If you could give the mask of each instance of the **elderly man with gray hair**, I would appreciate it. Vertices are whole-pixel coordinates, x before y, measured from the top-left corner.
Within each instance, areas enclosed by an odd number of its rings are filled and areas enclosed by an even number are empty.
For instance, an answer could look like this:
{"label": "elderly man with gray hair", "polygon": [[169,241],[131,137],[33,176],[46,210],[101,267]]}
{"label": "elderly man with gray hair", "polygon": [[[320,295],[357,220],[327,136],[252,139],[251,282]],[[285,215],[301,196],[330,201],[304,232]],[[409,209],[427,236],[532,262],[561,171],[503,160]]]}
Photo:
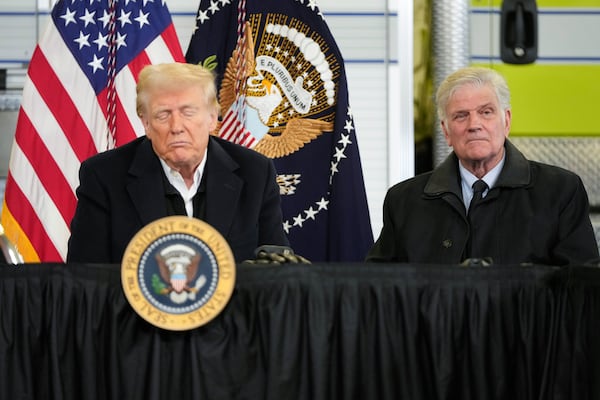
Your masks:
{"label": "elderly man with gray hair", "polygon": [[475,262],[474,263],[564,265],[584,263],[598,258],[598,248],[589,215],[589,202],[585,188],[579,176],[565,169],[529,160],[508,140],[512,116],[509,91],[506,81],[498,72],[488,68],[468,67],[452,73],[440,85],[436,95],[437,110],[446,142],[454,151],[435,169],[395,185],[388,190],[383,207],[383,227],[378,239],[367,255],[367,261],[387,262],[436,263],[453,264]]}

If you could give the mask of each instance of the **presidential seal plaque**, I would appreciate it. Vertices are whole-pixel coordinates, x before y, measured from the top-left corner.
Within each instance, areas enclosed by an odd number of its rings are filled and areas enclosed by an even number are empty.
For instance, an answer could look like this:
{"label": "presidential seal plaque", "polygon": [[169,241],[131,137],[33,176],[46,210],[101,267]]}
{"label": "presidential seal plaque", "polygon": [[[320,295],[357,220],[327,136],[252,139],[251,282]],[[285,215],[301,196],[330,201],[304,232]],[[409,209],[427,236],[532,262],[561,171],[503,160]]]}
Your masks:
{"label": "presidential seal plaque", "polygon": [[205,222],[198,219],[182,216],[169,216],[155,221],[142,228],[130,241],[125,251],[122,263],[121,274],[122,285],[126,298],[136,312],[148,322],[160,328],[176,331],[188,330],[204,325],[216,317],[224,309],[234,290],[236,266],[233,254],[227,242],[217,230]]}

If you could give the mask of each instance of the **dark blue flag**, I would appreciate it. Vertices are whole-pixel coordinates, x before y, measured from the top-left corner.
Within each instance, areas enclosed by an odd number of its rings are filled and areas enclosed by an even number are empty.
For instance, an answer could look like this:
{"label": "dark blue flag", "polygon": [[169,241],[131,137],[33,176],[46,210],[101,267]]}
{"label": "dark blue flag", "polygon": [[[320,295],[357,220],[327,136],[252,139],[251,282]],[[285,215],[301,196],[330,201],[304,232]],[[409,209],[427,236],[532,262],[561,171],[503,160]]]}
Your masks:
{"label": "dark blue flag", "polygon": [[281,195],[285,229],[295,252],[315,262],[362,261],[373,242],[373,238],[354,123],[348,99],[348,92],[343,59],[320,11],[312,0],[257,0],[245,1],[200,1],[196,28],[186,54],[187,63],[200,63],[215,69],[218,77],[222,119],[218,135],[251,148],[273,159],[277,169]]}

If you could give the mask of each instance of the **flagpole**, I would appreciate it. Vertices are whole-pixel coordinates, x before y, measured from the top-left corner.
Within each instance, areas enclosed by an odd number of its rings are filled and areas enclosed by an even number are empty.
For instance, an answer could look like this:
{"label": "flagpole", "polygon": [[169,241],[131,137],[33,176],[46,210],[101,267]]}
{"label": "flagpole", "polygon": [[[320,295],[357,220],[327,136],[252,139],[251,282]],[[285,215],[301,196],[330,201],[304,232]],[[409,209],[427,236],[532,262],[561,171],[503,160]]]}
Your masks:
{"label": "flagpole", "polygon": [[398,57],[397,67],[390,67],[391,72],[389,76],[391,89],[388,93],[388,124],[389,128],[388,135],[388,186],[414,176],[414,165],[415,161],[414,150],[414,114],[413,63],[413,0],[389,0],[387,8],[397,7],[397,20],[398,31],[397,35]]}

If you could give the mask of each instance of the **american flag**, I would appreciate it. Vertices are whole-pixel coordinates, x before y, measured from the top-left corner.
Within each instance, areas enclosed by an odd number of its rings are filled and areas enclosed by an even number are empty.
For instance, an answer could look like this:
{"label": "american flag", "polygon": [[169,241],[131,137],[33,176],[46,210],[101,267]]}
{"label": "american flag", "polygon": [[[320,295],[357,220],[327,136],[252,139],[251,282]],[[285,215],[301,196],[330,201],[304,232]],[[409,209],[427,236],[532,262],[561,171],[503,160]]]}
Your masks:
{"label": "american flag", "polygon": [[142,67],[152,63],[185,61],[165,0],[59,0],[54,7],[48,28],[35,49],[29,66],[12,149],[1,220],[8,238],[14,243],[26,262],[63,262],[66,258],[67,244],[70,233],[69,227],[76,205],[75,189],[78,185],[78,171],[80,163],[90,156],[130,141],[145,132],[136,114],[135,101],[136,97],[135,88],[137,76]]}

